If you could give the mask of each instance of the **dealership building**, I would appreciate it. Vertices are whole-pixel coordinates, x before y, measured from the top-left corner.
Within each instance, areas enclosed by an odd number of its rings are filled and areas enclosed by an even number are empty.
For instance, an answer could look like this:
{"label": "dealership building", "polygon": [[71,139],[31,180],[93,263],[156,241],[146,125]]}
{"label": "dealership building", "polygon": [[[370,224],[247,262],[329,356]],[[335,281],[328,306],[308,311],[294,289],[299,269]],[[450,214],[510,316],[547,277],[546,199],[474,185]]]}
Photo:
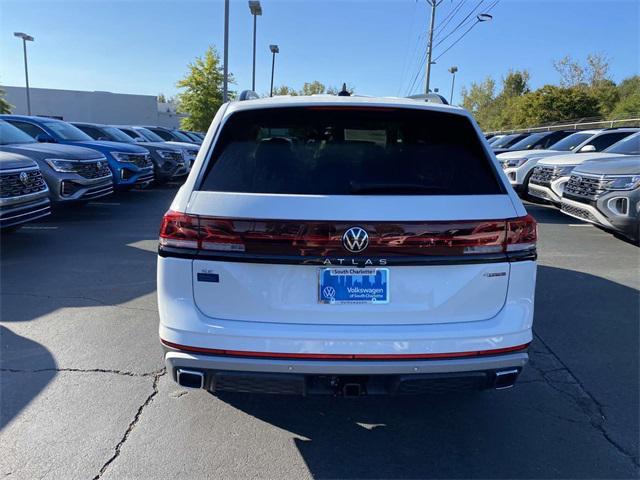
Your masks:
{"label": "dealership building", "polygon": [[[30,95],[31,111],[33,115],[52,117],[67,121],[72,121],[111,124],[156,125],[170,127],[178,127],[183,114],[178,114],[175,110],[175,105],[168,103],[159,103],[155,95],[141,95],[114,93],[102,91],[85,91],[29,88]],[[12,114],[27,115],[26,91],[25,87],[1,86],[6,94],[6,99],[12,107]]]}

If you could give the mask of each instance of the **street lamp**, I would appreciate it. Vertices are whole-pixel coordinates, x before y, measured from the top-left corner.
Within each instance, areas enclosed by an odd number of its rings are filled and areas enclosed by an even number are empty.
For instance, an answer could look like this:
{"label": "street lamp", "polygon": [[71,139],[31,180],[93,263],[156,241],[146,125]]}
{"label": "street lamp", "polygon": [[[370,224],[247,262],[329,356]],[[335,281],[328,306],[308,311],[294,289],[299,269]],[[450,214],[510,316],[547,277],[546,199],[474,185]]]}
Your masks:
{"label": "street lamp", "polygon": [[448,69],[448,70],[452,75],[451,93],[450,98],[450,102],[448,103],[452,104],[453,95],[454,91],[455,75],[458,70],[458,68],[457,66],[453,66]]}
{"label": "street lamp", "polygon": [[275,57],[278,52],[279,54],[279,49],[278,45],[271,44],[269,47],[273,55],[272,60],[271,84],[270,91],[270,95],[272,98],[273,94],[274,72],[275,64]]}
{"label": "street lamp", "polygon": [[26,91],[27,107],[27,111],[28,115],[31,115],[30,92],[29,87],[28,71],[27,60],[27,56],[26,41],[34,41],[34,37],[21,32],[14,32],[14,36],[22,39],[23,43],[24,61],[25,69]]}
{"label": "street lamp", "polygon": [[250,11],[253,16],[253,57],[252,80],[252,91],[255,91],[255,82],[256,60],[256,34],[257,16],[262,16],[262,9],[259,0],[249,0],[248,4],[249,4]]}

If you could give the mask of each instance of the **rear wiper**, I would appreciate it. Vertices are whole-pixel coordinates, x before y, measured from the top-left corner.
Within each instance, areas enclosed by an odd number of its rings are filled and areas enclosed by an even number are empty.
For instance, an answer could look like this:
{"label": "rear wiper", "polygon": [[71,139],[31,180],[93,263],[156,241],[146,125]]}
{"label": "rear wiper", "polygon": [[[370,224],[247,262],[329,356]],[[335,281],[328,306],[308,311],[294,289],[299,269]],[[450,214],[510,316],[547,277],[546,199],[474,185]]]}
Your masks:
{"label": "rear wiper", "polygon": [[446,190],[446,188],[440,186],[408,183],[370,183],[350,182],[350,189],[351,193],[357,193],[361,194],[368,193],[412,194],[423,193],[428,193],[441,192]]}

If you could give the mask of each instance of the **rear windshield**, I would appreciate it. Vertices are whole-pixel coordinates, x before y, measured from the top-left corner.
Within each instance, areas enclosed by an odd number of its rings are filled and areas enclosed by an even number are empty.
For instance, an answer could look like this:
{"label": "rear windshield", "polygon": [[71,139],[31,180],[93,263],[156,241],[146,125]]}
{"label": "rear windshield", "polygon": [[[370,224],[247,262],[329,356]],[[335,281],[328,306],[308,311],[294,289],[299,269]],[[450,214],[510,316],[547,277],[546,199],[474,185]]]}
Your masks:
{"label": "rear windshield", "polygon": [[423,110],[368,108],[310,107],[263,109],[235,113],[226,122],[209,163],[200,189],[207,191],[286,194],[347,195],[353,194],[422,195],[470,195],[503,193],[503,188],[471,122],[463,116]]}

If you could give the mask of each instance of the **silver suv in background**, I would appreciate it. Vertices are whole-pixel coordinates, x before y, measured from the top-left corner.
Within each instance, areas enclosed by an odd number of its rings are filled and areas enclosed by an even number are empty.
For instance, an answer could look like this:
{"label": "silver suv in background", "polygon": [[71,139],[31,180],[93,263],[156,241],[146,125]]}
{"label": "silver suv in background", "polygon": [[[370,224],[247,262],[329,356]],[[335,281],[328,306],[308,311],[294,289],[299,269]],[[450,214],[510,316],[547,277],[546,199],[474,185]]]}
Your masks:
{"label": "silver suv in background", "polygon": [[184,171],[180,171],[176,176],[185,175],[189,172],[197,156],[200,147],[190,142],[174,141],[166,141],[161,137],[147,128],[138,126],[114,125],[114,126],[133,138],[137,142],[145,146],[150,142],[153,143],[163,142],[166,144],[182,148],[185,165]]}
{"label": "silver suv in background", "polygon": [[52,202],[57,203],[96,199],[113,193],[113,177],[106,158],[100,152],[87,148],[71,145],[47,143],[40,143],[23,131],[4,120],[0,120],[0,151],[25,155],[36,162],[48,186],[48,194]]}
{"label": "silver suv in background", "polygon": [[619,233],[640,244],[640,154],[626,157],[615,157],[607,158],[596,161],[590,161],[576,167],[564,189],[561,207],[562,212],[571,216]]}
{"label": "silver suv in background", "polygon": [[48,196],[48,188],[35,162],[27,157],[16,153],[0,152],[0,229],[7,231],[18,229],[21,224],[46,216],[50,214],[50,202]]}

